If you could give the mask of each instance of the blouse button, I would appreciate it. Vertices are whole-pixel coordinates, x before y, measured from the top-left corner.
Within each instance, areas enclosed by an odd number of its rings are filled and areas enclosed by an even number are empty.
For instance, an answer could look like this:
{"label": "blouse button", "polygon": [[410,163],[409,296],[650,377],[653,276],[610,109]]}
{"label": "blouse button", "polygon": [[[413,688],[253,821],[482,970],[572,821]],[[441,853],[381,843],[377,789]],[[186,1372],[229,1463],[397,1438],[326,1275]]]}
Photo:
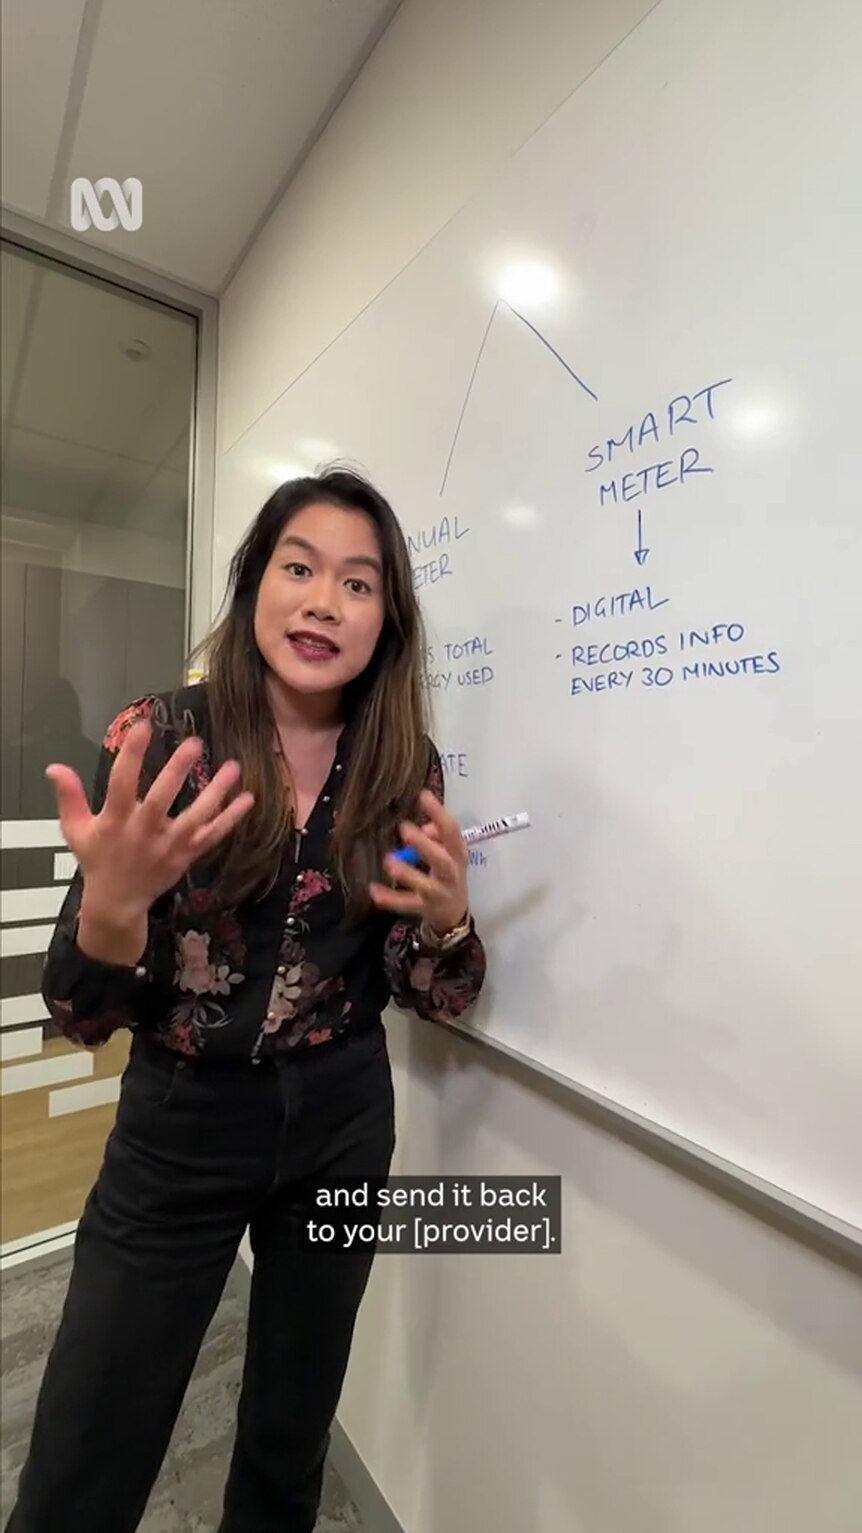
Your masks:
{"label": "blouse button", "polygon": [[267,1020],[271,1022],[276,1020],[274,1012],[267,1012]]}
{"label": "blouse button", "polygon": [[337,763],[335,767],[336,772],[341,772],[342,770],[342,765],[341,763]]}
{"label": "blouse button", "polygon": [[330,802],[330,795],[326,794],[323,797],[322,801],[325,805]]}
{"label": "blouse button", "polygon": [[294,927],[296,923],[296,918],[293,916],[288,916],[286,921],[286,925],[290,928]]}
{"label": "blouse button", "polygon": [[285,966],[281,965],[277,969],[277,973],[279,976],[283,976],[286,974],[286,970]]}

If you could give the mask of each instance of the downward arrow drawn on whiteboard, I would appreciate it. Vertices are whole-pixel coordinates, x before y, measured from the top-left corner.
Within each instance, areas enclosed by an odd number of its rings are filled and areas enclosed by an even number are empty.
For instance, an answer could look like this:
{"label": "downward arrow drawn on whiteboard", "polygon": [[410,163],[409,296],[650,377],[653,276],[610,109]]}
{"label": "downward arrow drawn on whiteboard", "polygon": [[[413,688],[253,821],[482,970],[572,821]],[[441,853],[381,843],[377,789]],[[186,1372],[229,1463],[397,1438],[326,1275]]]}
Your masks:
{"label": "downward arrow drawn on whiteboard", "polygon": [[638,523],[638,545],[634,552],[634,556],[640,566],[645,563],[650,551],[649,547],[645,547],[643,543],[643,520],[642,511],[639,507],[637,515]]}

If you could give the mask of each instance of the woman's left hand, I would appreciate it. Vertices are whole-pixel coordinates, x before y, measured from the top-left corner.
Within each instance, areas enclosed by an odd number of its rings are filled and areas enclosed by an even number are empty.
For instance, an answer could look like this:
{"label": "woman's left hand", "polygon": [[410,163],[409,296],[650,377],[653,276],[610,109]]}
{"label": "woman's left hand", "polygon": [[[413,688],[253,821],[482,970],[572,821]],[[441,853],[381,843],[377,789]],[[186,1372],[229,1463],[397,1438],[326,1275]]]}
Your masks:
{"label": "woman's left hand", "polygon": [[414,867],[392,856],[386,859],[385,867],[390,876],[400,887],[393,889],[373,882],[370,887],[371,898],[379,908],[401,914],[419,916],[441,937],[462,923],[468,913],[469,901],[467,883],[468,851],[457,822],[432,792],[425,790],[420,797],[421,807],[427,812],[428,822],[421,828],[407,821],[400,828],[403,841],[419,854],[427,870]]}

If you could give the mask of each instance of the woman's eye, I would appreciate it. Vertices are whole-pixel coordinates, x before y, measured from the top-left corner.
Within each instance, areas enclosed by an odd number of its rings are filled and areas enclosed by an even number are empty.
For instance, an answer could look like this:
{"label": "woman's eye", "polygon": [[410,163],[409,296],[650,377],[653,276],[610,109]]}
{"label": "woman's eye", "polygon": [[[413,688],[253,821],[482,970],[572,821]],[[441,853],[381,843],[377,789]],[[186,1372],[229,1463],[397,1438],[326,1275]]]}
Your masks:
{"label": "woman's eye", "polygon": [[308,566],[296,561],[289,561],[284,567],[287,572],[295,576],[301,576],[309,572]]}
{"label": "woman's eye", "polygon": [[359,578],[353,577],[348,582],[349,588],[356,594],[370,594],[371,588],[367,582]]}

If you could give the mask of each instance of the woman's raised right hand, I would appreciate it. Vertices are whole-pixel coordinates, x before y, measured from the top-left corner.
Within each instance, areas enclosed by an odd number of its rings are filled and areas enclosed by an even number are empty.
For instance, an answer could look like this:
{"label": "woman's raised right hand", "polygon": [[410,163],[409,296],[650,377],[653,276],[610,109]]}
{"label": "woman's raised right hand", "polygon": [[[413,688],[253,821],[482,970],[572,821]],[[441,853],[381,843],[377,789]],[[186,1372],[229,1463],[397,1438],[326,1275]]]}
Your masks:
{"label": "woman's raised right hand", "polygon": [[152,730],[146,722],[131,726],[112,766],[103,806],[97,814],[92,812],[81,780],[73,770],[63,765],[51,765],[46,774],[54,789],[62,834],[83,873],[80,931],[86,925],[94,931],[135,933],[135,946],[152,904],[184,875],[195,860],[211,851],[230,833],[253,805],[252,794],[243,791],[226,804],[226,798],[239,781],[240,769],[236,762],[225,762],[190,806],[175,816],[168,814],[189,772],[202,753],[202,743],[194,738],[183,742],[166,763],[143,798],[139,800],[140,777]]}

